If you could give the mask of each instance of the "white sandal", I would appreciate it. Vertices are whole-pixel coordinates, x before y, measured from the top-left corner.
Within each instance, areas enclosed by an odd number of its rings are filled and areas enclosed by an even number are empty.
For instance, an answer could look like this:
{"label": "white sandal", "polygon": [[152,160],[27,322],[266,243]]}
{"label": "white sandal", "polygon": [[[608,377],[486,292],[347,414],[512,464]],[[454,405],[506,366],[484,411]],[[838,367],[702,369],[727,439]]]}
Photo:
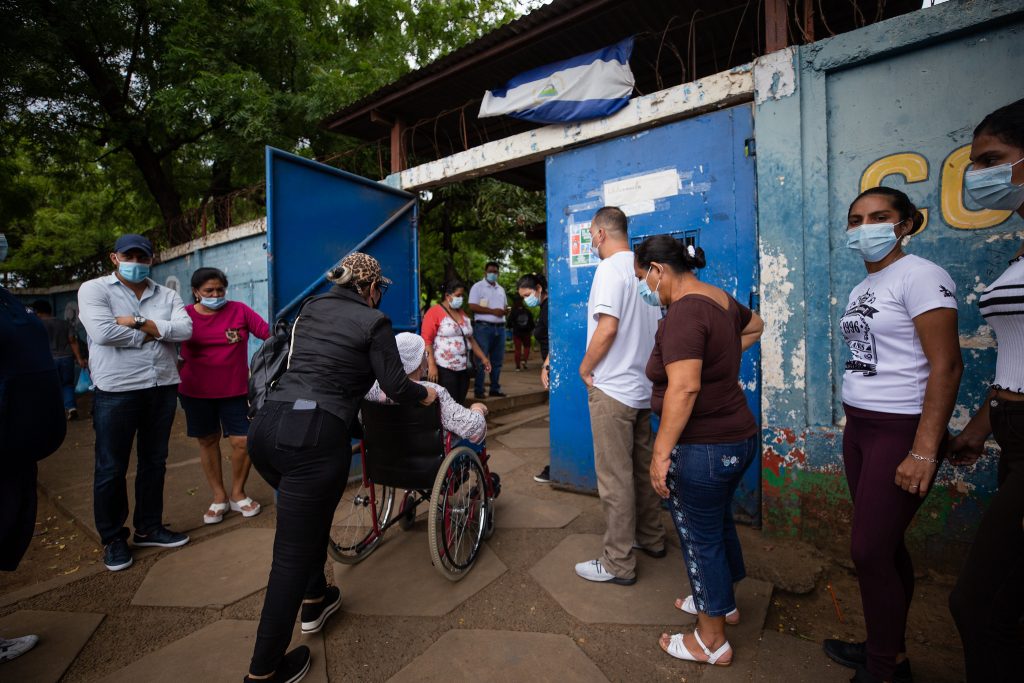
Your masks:
{"label": "white sandal", "polygon": [[728,662],[719,663],[719,660],[725,655],[731,651],[731,646],[727,640],[723,645],[713,652],[706,646],[695,629],[693,633],[695,640],[704,653],[709,658],[706,660],[700,660],[693,656],[686,647],[683,639],[685,634],[678,633],[671,636],[668,648],[664,650],[673,657],[683,660],[709,664],[719,666],[729,666],[732,662],[731,657]]}
{"label": "white sandal", "polygon": [[[229,503],[211,503],[203,518],[205,524],[216,524],[222,522],[225,514],[229,509]],[[212,510],[215,514],[208,514]]]}
{"label": "white sandal", "polygon": [[[682,600],[682,604],[677,608],[688,614],[697,615],[699,612],[695,604],[692,593]],[[737,625],[739,622],[738,608],[736,608],[725,615],[726,623],[730,625]],[[731,622],[730,617],[735,617]]]}
{"label": "white sandal", "polygon": [[[249,518],[258,515],[261,510],[261,505],[249,497],[236,501],[229,501],[231,511],[240,512],[244,518]],[[249,507],[252,509],[246,510],[242,509],[245,507]]]}

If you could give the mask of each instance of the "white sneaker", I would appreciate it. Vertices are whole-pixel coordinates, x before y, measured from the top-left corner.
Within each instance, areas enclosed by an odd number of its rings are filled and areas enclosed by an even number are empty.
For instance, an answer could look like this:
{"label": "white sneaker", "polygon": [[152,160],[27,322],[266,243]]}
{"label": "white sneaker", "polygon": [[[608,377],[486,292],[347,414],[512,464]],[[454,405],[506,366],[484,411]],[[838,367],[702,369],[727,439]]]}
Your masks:
{"label": "white sneaker", "polygon": [[4,639],[0,638],[0,662],[12,660],[31,650],[38,642],[39,638],[35,635],[26,635],[26,636],[10,639]]}
{"label": "white sneaker", "polygon": [[587,580],[597,582],[609,582],[620,585],[632,585],[636,583],[636,578],[626,579],[617,577],[606,571],[600,559],[596,559],[579,563],[575,565],[575,571],[578,576]]}

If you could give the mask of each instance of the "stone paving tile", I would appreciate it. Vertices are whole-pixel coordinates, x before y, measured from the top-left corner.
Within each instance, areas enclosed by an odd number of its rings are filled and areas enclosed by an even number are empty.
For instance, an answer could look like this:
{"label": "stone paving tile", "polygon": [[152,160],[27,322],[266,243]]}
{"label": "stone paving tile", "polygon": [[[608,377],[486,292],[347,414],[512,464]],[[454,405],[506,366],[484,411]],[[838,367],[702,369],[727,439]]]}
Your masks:
{"label": "stone paving tile", "polygon": [[752,680],[756,683],[773,683],[779,681],[790,683],[845,683],[852,675],[852,670],[839,666],[827,658],[823,652],[820,644],[772,631],[766,629],[763,633]]}
{"label": "stone paving tile", "polygon": [[153,565],[132,600],[133,605],[190,607],[225,606],[265,588],[271,566],[274,529],[242,528],[195,545],[190,545],[167,553]]}
{"label": "stone paving tile", "polygon": [[494,504],[497,528],[561,528],[566,526],[580,514],[580,508],[570,503],[551,500],[543,500],[513,491],[503,491]]}
{"label": "stone paving tile", "polygon": [[441,616],[453,610],[506,572],[507,568],[485,543],[481,548],[473,567],[464,578],[457,582],[449,581],[432,566],[426,530],[427,526],[425,522],[419,522],[408,531],[390,530],[380,547],[358,565],[334,564],[335,583],[341,588],[343,597],[342,610],[352,614],[408,616]]}
{"label": "stone paving tile", "polygon": [[[179,683],[186,680],[195,683],[241,680],[247,671],[253,649],[257,626],[257,621],[221,620],[151,653],[104,679],[104,683],[135,683],[140,680],[149,683]],[[307,683],[327,683],[326,664],[322,633],[302,636],[297,623],[289,650],[303,643],[311,649],[311,669],[302,682]]]}
{"label": "stone paving tile", "polygon": [[32,650],[16,659],[0,664],[0,681],[10,682],[57,683],[61,678],[103,620],[104,615],[91,613],[72,613],[48,611],[22,610],[0,618],[0,635],[7,637],[17,637],[30,634],[39,635],[39,642]]}
{"label": "stone paving tile", "polygon": [[490,459],[488,465],[489,470],[498,474],[504,479],[507,474],[523,465],[524,460],[512,450],[497,443],[497,440],[493,440],[497,445],[493,448],[488,447],[488,454]]}
{"label": "stone paving tile", "polygon": [[[586,581],[575,574],[574,565],[578,562],[599,557],[603,538],[596,534],[575,534],[566,537],[530,570],[531,575],[572,615],[587,623],[644,624],[657,625],[672,624],[691,625],[695,618],[674,608],[674,600],[689,593],[690,589],[682,559],[670,551],[669,556],[660,560],[638,554],[637,584],[624,586]],[[754,642],[763,625],[771,594],[770,584],[750,579],[742,581],[736,597],[743,617],[743,624],[736,628],[736,633],[743,641]]]}
{"label": "stone paving tile", "polygon": [[498,441],[511,448],[550,447],[550,436],[549,429],[545,428],[529,427],[522,427],[497,437]]}
{"label": "stone paving tile", "polygon": [[555,634],[489,630],[453,630],[446,633],[423,653],[390,679],[390,683],[438,682],[482,680],[499,682],[548,681],[590,683],[608,680],[600,670],[568,636]]}

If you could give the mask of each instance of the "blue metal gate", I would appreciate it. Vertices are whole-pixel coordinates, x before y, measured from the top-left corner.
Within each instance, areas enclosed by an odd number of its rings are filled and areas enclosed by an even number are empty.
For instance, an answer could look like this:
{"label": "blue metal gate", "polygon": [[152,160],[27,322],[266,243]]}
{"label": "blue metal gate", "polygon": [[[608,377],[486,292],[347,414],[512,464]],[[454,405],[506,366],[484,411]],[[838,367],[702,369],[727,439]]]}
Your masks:
{"label": "blue metal gate", "polygon": [[391,319],[396,331],[417,331],[419,323],[419,298],[416,196],[362,177],[267,146],[266,151],[267,239],[269,306],[272,320],[293,316],[299,303],[308,296],[328,289],[325,273],[350,252],[361,251],[373,255],[381,264],[384,274],[394,281],[380,307]]}
{"label": "blue metal gate", "polygon": [[[548,157],[546,171],[549,262],[551,351],[553,375],[551,394],[551,463],[553,479],[578,488],[596,488],[590,425],[585,389],[576,372],[585,350],[587,301],[596,261],[589,256],[589,222],[597,209],[608,204],[622,207],[630,217],[630,238],[634,243],[652,234],[669,233],[699,244],[706,252],[708,265],[699,277],[724,289],[744,304],[757,307],[757,242],[756,237],[752,107],[744,105]],[[760,520],[760,461],[749,468],[734,501],[737,517],[758,524]],[[745,353],[740,378],[754,416],[760,418],[759,346]]]}

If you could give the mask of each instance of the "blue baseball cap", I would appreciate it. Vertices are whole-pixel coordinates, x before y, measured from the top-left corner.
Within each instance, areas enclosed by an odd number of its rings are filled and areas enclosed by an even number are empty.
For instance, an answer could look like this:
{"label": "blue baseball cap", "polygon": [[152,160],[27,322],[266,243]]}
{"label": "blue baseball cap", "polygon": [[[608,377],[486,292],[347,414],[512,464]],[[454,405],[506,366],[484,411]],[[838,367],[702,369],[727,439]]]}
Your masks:
{"label": "blue baseball cap", "polygon": [[114,246],[114,251],[118,253],[126,253],[133,249],[141,250],[149,257],[153,257],[153,247],[150,241],[142,235],[134,234],[126,234],[118,238]]}

